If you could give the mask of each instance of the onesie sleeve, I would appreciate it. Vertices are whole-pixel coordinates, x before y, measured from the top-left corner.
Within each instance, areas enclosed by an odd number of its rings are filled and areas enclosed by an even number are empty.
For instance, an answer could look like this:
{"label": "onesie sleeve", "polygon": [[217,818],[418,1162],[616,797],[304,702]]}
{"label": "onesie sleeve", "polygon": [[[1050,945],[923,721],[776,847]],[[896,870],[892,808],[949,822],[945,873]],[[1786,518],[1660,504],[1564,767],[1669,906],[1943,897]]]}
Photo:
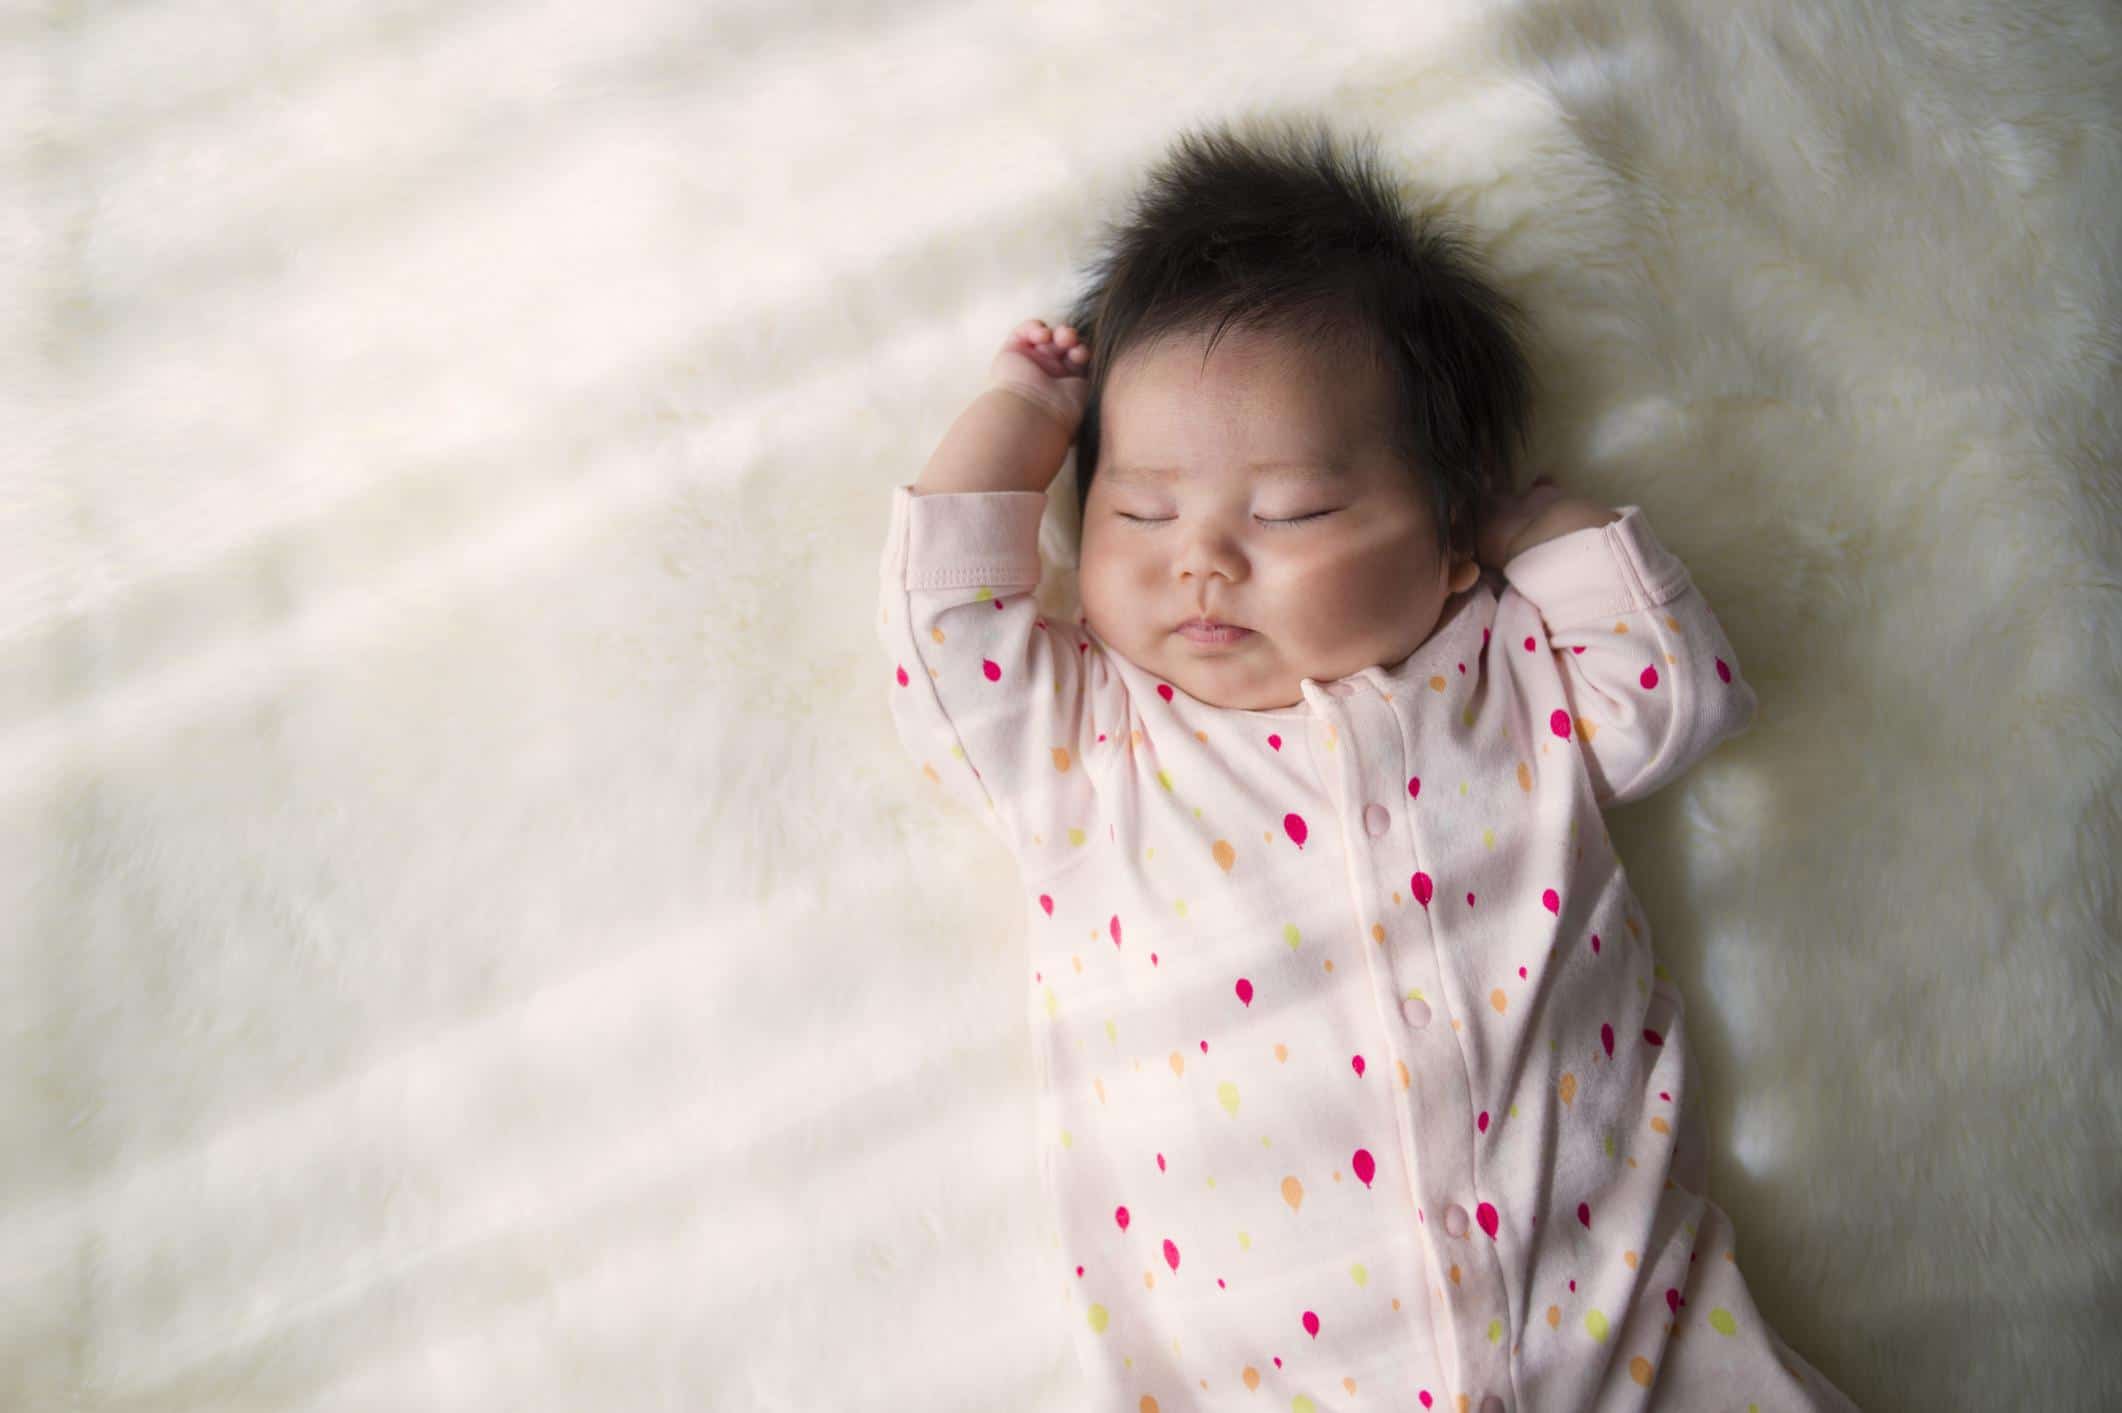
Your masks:
{"label": "onesie sleeve", "polygon": [[1620,520],[1568,533],[1522,552],[1503,566],[1508,583],[1537,610],[1559,671],[1568,717],[1557,710],[1535,722],[1535,730],[1569,736],[1585,759],[1600,805],[1626,803],[1651,794],[1752,723],[1757,695],[1740,675],[1737,656],[1685,566],[1654,538],[1639,506],[1619,506]]}
{"label": "onesie sleeve", "polygon": [[1096,799],[1087,759],[1102,736],[1126,731],[1125,687],[1080,624],[1051,622],[1034,600],[1042,572],[1037,536],[1047,497],[1034,491],[919,494],[903,484],[893,488],[889,530],[881,564],[880,638],[892,666],[888,689],[895,732],[923,773],[979,816],[1023,860],[1059,867],[1079,856],[1092,834]]}

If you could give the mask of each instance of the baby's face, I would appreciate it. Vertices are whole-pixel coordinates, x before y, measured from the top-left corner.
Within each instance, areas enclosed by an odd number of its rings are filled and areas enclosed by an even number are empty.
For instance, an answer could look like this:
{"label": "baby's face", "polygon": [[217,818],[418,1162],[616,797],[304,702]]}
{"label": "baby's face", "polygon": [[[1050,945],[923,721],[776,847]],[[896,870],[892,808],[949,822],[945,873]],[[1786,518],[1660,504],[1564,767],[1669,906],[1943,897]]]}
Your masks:
{"label": "baby's face", "polygon": [[[1125,355],[1109,376],[1102,402],[1099,464],[1085,506],[1079,585],[1085,620],[1115,651],[1202,701],[1231,709],[1272,710],[1301,703],[1301,678],[1329,681],[1406,658],[1431,634],[1450,596],[1474,585],[1480,570],[1470,557],[1454,561],[1438,555],[1432,516],[1410,473],[1389,447],[1390,405],[1386,374],[1359,359],[1313,367],[1255,333],[1228,331],[1204,370],[1205,335],[1172,339]],[[1251,629],[1230,645],[1197,644],[1175,630],[1197,616]],[[1160,467],[1172,473],[1152,479],[1128,474]],[[1316,512],[1330,512],[1300,524],[1273,524]],[[1307,479],[1286,466],[1331,472]]]}

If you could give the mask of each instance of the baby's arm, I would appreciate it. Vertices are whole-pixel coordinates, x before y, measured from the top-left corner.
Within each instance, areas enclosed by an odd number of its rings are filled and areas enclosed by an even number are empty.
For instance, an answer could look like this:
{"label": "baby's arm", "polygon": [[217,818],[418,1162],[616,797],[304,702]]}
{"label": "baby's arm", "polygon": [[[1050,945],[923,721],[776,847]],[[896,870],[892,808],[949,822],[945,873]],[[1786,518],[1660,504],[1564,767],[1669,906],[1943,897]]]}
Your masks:
{"label": "baby's arm", "polygon": [[1532,726],[1540,738],[1574,741],[1586,761],[1599,804],[1625,803],[1648,795],[1706,756],[1719,742],[1746,730],[1756,711],[1756,695],[1739,673],[1738,656],[1682,563],[1654,539],[1639,506],[1577,514],[1584,502],[1556,502],[1534,524],[1577,527],[1548,535],[1521,533],[1503,570],[1513,590],[1497,611],[1496,646],[1509,655],[1539,650],[1542,635],[1559,668],[1564,699],[1543,712],[1536,701]]}
{"label": "baby's arm", "polygon": [[1125,734],[1126,706],[1122,684],[1078,624],[1049,622],[1034,600],[1042,571],[1037,538],[1049,486],[1073,438],[1082,397],[1044,369],[1081,363],[1020,328],[995,360],[994,381],[955,422],[916,484],[895,486],[882,570],[879,636],[893,665],[889,696],[896,732],[925,775],[974,810],[1025,861],[1060,866],[1089,841],[1095,800],[1084,755],[1104,736]]}

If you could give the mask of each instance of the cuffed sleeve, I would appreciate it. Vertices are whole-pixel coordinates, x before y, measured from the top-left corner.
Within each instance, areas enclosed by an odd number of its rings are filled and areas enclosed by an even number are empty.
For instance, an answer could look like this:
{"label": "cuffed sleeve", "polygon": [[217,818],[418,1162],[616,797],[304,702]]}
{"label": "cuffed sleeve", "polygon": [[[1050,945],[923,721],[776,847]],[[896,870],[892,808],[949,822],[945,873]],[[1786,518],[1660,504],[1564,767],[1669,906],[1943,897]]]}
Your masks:
{"label": "cuffed sleeve", "polygon": [[893,488],[889,529],[881,563],[880,639],[891,664],[890,709],[901,743],[925,776],[975,812],[1026,862],[1061,867],[1078,855],[1093,835],[1097,798],[1089,761],[1104,737],[1126,732],[1125,688],[1080,624],[1049,622],[1034,599],[1042,574],[1037,537],[1047,498],[1035,492],[973,492],[918,495],[904,485]]}
{"label": "cuffed sleeve", "polygon": [[1557,664],[1566,701],[1533,729],[1572,739],[1585,759],[1600,805],[1630,802],[1650,794],[1707,755],[1719,742],[1747,730],[1756,711],[1756,694],[1740,674],[1736,654],[1684,565],[1654,538],[1639,506],[1622,506],[1620,520],[1560,536],[1516,555],[1503,568],[1510,586],[1536,609]]}

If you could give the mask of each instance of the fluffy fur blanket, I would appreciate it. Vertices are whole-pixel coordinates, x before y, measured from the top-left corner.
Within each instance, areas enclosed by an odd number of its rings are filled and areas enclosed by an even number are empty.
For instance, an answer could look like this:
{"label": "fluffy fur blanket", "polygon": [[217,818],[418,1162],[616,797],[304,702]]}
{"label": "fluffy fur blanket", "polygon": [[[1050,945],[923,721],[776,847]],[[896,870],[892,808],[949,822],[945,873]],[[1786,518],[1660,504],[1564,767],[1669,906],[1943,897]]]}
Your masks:
{"label": "fluffy fur blanket", "polygon": [[[1073,1410],[1062,1281],[1037,1182],[1020,898],[1007,854],[901,754],[872,623],[888,486],[911,481],[1013,321],[1060,310],[1096,227],[1183,126],[1244,115],[1309,114],[1376,136],[1417,199],[1460,218],[1540,327],[1541,466],[1576,493],[1641,506],[1708,595],[1761,695],[1755,730],[1610,826],[1689,1011],[1712,1174],[1764,1314],[1866,1410],[2113,1408],[2122,1397],[2122,1083],[2115,1064],[2122,703],[2119,14],[2070,0],[1642,0],[1297,7],[1275,0],[1164,4],[313,4],[257,10],[149,0],[10,22],[0,43],[0,962],[0,1407],[29,1410]],[[1068,475],[1051,497],[1049,608],[1072,612]]]}

